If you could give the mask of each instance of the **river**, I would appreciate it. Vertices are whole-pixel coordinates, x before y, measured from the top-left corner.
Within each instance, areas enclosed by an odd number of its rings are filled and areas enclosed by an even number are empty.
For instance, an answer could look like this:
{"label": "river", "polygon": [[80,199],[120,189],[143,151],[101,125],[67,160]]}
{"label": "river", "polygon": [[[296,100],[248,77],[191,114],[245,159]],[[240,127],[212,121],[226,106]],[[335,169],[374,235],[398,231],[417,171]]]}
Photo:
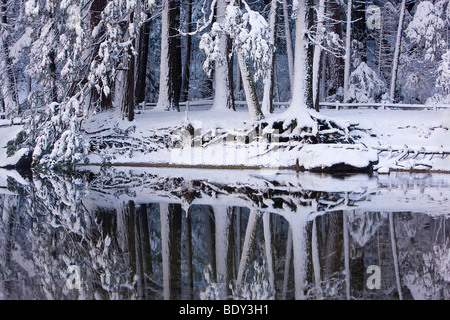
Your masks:
{"label": "river", "polygon": [[0,182],[0,299],[126,299],[171,300],[250,299],[340,299],[450,299],[450,174],[407,173],[336,175],[303,172],[260,170],[216,170],[118,167],[105,168],[91,167],[71,178],[43,173],[24,178],[14,171],[2,170]]}

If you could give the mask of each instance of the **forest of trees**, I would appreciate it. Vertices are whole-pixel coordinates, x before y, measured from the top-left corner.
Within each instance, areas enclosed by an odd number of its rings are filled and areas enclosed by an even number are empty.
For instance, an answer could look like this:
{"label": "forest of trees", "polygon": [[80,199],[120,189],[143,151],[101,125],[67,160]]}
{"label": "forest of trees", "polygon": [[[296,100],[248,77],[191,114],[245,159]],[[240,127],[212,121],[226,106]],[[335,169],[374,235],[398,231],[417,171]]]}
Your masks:
{"label": "forest of trees", "polygon": [[[245,99],[252,119],[258,121],[274,111],[273,101],[291,101],[287,119],[308,117],[307,108],[318,110],[318,101],[371,102],[388,101],[410,103],[448,103],[450,92],[450,1],[372,0],[261,0],[257,1],[219,0],[2,0],[0,4],[2,17],[1,44],[0,112],[10,119],[17,116],[26,117],[26,133],[16,139],[15,144],[28,145],[33,149],[33,158],[38,159],[44,155],[74,155],[88,147],[80,131],[83,119],[105,110],[120,110],[122,118],[133,122],[136,107],[143,103],[156,102],[156,110],[179,111],[181,101],[209,98],[214,100],[212,111],[236,110],[235,101]],[[32,110],[48,110],[38,118]]]}

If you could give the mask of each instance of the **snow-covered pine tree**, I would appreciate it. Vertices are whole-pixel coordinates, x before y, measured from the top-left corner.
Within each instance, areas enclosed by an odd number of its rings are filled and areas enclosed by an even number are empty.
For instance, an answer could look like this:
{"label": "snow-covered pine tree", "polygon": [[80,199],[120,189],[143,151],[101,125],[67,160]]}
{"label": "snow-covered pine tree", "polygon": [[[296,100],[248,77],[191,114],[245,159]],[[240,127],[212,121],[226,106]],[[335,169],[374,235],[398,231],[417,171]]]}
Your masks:
{"label": "snow-covered pine tree", "polygon": [[9,114],[16,114],[21,112],[17,84],[16,69],[15,71],[13,60],[10,53],[10,48],[12,35],[11,34],[14,28],[11,28],[8,18],[13,7],[9,0],[2,0],[1,5],[1,35],[0,39],[1,41],[1,70],[3,70],[1,82],[2,84],[1,88],[5,112]]}
{"label": "snow-covered pine tree", "polygon": [[[29,69],[35,77],[41,79],[42,88],[47,89],[42,98],[33,101],[47,107],[47,112],[38,119],[32,118],[25,127],[26,139],[20,142],[31,149],[34,163],[48,167],[69,168],[78,161],[82,161],[90,146],[81,130],[81,123],[89,114],[90,110],[95,112],[102,108],[98,100],[90,104],[93,90],[97,90],[99,97],[113,97],[116,103],[123,95],[112,96],[112,87],[117,91],[120,84],[116,80],[117,73],[121,67],[120,63],[132,61],[134,56],[134,42],[143,20],[142,7],[132,0],[122,2],[109,1],[103,7],[101,3],[84,0],[67,0],[57,3],[50,0],[41,1],[27,0],[24,10],[35,27],[35,33],[33,37],[32,54]],[[115,104],[122,108],[130,121],[130,110],[134,111],[134,91],[131,98],[125,95],[127,104]],[[130,87],[134,88],[134,80],[128,75],[122,83],[127,92],[131,92]],[[91,6],[95,4],[100,18],[93,19],[97,24],[92,26]],[[150,0],[145,3],[146,8],[152,6],[154,2]],[[129,73],[134,77],[134,68],[128,68]],[[56,102],[54,92],[56,87],[58,95]],[[131,109],[126,109],[122,106],[131,106]]]}
{"label": "snow-covered pine tree", "polygon": [[407,40],[411,41],[408,48],[408,55],[404,57],[403,68],[400,66],[398,79],[399,83],[401,98],[406,102],[424,102],[429,98],[435,101],[442,99],[439,87],[431,87],[430,83],[437,85],[436,81],[438,76],[437,70],[442,62],[443,56],[448,49],[448,39],[450,24],[450,0],[440,0],[438,1],[422,1],[415,6],[413,17],[405,30]]}

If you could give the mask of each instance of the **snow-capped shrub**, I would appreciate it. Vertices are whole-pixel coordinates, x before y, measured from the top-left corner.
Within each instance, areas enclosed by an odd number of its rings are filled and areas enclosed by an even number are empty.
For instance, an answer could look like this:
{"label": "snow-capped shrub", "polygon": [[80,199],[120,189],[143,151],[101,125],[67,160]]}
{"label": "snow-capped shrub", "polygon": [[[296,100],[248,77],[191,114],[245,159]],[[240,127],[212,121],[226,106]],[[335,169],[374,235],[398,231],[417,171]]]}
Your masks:
{"label": "snow-capped shrub", "polygon": [[358,102],[360,103],[375,102],[382,99],[383,95],[386,91],[386,86],[384,82],[378,77],[377,73],[372,70],[365,62],[362,62],[351,74],[349,81],[348,98],[348,102]]}

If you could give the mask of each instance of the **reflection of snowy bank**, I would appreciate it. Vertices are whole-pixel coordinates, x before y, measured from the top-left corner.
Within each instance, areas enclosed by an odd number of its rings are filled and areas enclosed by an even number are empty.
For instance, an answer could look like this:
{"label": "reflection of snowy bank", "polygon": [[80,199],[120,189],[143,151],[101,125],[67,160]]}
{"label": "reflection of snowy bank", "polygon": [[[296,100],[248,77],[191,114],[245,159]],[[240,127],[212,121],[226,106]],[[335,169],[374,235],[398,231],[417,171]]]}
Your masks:
{"label": "reflection of snowy bank", "polygon": [[[389,175],[376,175],[358,174],[342,176],[334,176],[322,173],[296,172],[285,170],[220,170],[145,168],[113,167],[103,171],[91,185],[91,194],[96,202],[100,201],[105,204],[133,199],[138,202],[172,202],[182,204],[185,209],[194,204],[213,205],[217,204],[253,207],[264,212],[282,213],[295,210],[306,205],[310,213],[320,213],[339,210],[386,211],[407,212],[418,212],[434,214],[448,214],[450,199],[446,194],[450,184],[450,178],[445,174],[407,173],[393,172]],[[89,167],[96,172],[99,167]],[[102,190],[98,194],[95,190]]]}

